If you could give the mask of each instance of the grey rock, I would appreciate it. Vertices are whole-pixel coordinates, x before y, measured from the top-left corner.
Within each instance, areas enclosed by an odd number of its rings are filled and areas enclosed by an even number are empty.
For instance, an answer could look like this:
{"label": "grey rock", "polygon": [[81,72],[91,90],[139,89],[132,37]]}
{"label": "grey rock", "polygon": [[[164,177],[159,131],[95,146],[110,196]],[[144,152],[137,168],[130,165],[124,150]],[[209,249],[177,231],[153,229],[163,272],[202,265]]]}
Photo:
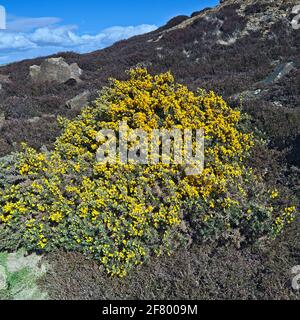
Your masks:
{"label": "grey rock", "polygon": [[60,83],[64,83],[72,79],[77,82],[81,82],[80,76],[82,75],[82,71],[76,63],[70,65],[61,57],[57,58],[51,58],[47,59],[42,62],[41,66],[34,65],[30,67],[30,76],[33,81],[42,83],[49,81],[54,81]]}
{"label": "grey rock", "polygon": [[41,117],[35,116],[37,117],[35,117],[28,119],[28,122],[31,123],[36,123],[40,121]]}
{"label": "grey rock", "polygon": [[66,104],[67,107],[74,110],[79,110],[83,108],[89,102],[89,98],[91,94],[90,91],[87,90],[82,93],[67,101]]}
{"label": "grey rock", "polygon": [[40,67],[36,65],[32,65],[34,66],[30,66],[30,77],[35,81],[39,81],[41,77],[41,67]]}
{"label": "grey rock", "polygon": [[24,268],[28,268],[32,270],[36,273],[37,273],[41,272],[40,267],[39,269],[38,265],[41,259],[41,256],[37,256],[36,254],[32,254],[26,257],[24,253],[13,253],[8,256],[7,263],[7,268],[9,272],[17,272],[23,269]]}
{"label": "grey rock", "polygon": [[0,130],[4,125],[6,120],[5,117],[4,113],[0,113]]}
{"label": "grey rock", "polygon": [[8,75],[6,75],[0,74],[0,83],[8,83],[6,84],[11,83],[11,81]]}
{"label": "grey rock", "polygon": [[47,300],[47,294],[42,292],[40,292],[38,288],[23,288],[23,289],[17,292],[13,295],[13,300],[17,301],[40,300]]}
{"label": "grey rock", "polygon": [[4,267],[0,265],[0,291],[2,290],[6,290],[7,288],[7,280],[6,271]]}
{"label": "grey rock", "polygon": [[10,78],[9,80],[9,76],[0,74],[0,91],[3,90],[3,84],[7,84],[11,83]]}
{"label": "grey rock", "polygon": [[287,62],[289,63],[284,63],[277,66],[273,72],[265,79],[262,82],[261,80],[261,84],[266,85],[272,84],[278,81],[287,75],[293,70],[296,68],[294,67],[296,67],[294,62]]}
{"label": "grey rock", "polygon": [[50,153],[48,149],[45,145],[42,145],[40,149],[41,152],[45,154],[49,154]]}

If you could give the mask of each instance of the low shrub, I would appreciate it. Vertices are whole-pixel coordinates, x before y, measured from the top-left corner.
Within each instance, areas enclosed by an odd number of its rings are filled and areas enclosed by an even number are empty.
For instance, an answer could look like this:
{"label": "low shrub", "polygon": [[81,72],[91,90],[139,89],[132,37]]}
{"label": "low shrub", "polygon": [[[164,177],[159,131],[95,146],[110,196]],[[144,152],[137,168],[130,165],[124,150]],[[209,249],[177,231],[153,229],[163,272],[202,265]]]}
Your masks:
{"label": "low shrub", "polygon": [[[56,141],[53,151],[44,153],[25,146],[23,151],[2,162],[0,180],[0,233],[5,240],[0,246],[7,249],[19,245],[31,250],[51,251],[57,248],[78,251],[97,260],[112,275],[125,276],[132,267],[140,264],[153,255],[169,254],[180,245],[195,240],[233,240],[238,244],[273,238],[289,223],[294,220],[295,208],[282,202],[276,189],[268,191],[264,183],[245,163],[255,142],[254,135],[243,129],[244,116],[237,110],[230,108],[220,96],[199,89],[195,94],[185,86],[176,83],[170,72],[152,76],[143,68],[130,69],[130,79],[123,81],[111,80],[111,86],[102,90],[98,99],[88,107],[74,120],[60,119],[62,134]],[[115,163],[105,164],[96,161],[96,152],[102,142],[97,139],[97,133],[102,129],[112,129],[117,131],[121,121],[127,121],[128,130],[142,129],[149,133],[154,129],[205,129],[205,167],[202,174],[195,176],[186,175],[185,166],[176,164],[136,165],[131,163],[121,164],[119,157]]]}

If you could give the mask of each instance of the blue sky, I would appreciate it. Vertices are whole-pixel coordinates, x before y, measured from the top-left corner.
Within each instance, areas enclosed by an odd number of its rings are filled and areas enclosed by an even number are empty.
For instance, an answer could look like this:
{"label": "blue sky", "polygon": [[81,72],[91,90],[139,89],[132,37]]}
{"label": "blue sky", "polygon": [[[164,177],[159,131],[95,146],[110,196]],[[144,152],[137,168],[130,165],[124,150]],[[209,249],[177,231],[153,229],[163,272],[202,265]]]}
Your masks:
{"label": "blue sky", "polygon": [[216,0],[111,0],[84,0],[50,0],[46,1],[30,0],[0,0],[0,5],[5,6],[7,18],[7,30],[0,30],[0,64],[55,53],[59,51],[74,51],[82,53],[100,49],[110,45],[119,40],[128,38],[135,35],[151,31],[164,24],[173,17],[182,14],[190,15],[192,12],[216,5],[220,1]]}

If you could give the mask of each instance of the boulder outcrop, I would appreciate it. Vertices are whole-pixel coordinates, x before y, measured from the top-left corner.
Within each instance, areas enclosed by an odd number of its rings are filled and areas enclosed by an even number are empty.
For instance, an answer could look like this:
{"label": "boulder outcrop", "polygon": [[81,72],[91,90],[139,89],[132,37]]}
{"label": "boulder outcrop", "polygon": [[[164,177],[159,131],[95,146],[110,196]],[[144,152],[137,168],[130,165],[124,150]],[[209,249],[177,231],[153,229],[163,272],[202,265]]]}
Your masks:
{"label": "boulder outcrop", "polygon": [[33,81],[42,83],[43,82],[48,82],[54,81],[60,83],[64,83],[72,79],[77,82],[81,82],[80,77],[82,74],[82,69],[75,63],[70,65],[61,57],[57,58],[51,58],[44,60],[40,66],[34,65],[30,67],[30,76]]}
{"label": "boulder outcrop", "polygon": [[67,101],[66,104],[67,107],[74,110],[79,110],[83,108],[88,102],[91,94],[89,90],[87,90],[82,93]]}

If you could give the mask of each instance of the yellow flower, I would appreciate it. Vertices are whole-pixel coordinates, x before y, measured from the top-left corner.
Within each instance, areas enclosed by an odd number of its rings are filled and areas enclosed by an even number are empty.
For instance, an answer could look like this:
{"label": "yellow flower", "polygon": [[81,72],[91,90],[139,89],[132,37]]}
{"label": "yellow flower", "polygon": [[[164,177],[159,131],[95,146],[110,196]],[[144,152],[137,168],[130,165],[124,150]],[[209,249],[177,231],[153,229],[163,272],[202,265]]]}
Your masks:
{"label": "yellow flower", "polygon": [[277,190],[273,190],[270,197],[272,198],[270,199],[274,199],[278,197],[279,195],[278,191]]}
{"label": "yellow flower", "polygon": [[63,215],[59,212],[53,212],[55,213],[51,213],[49,217],[50,221],[58,223],[62,221],[63,219]]}

